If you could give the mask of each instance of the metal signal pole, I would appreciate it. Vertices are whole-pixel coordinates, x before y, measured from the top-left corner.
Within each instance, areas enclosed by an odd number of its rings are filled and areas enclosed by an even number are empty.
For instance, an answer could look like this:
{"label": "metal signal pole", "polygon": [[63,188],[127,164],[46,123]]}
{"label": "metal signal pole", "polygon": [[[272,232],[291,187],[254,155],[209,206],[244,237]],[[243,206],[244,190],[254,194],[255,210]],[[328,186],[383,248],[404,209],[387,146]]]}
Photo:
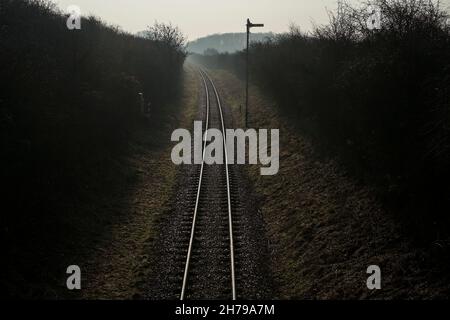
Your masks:
{"label": "metal signal pole", "polygon": [[264,27],[264,24],[255,24],[251,23],[249,19],[247,19],[247,25],[246,23],[247,33],[247,39],[246,60],[246,100],[245,121],[245,127],[248,128],[248,119],[249,99],[249,52],[250,36],[250,32],[251,28],[256,27]]}

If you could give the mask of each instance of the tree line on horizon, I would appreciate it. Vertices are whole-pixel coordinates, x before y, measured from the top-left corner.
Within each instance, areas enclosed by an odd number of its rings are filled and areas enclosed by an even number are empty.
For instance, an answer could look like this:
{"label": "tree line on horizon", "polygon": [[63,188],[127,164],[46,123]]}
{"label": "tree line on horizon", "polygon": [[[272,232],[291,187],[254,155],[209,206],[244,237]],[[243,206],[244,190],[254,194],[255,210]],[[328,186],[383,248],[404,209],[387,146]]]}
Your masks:
{"label": "tree line on horizon", "polygon": [[[215,34],[200,38],[190,42],[187,45],[187,52],[194,54],[204,54],[209,52],[226,53],[234,53],[238,51],[244,50],[246,46],[246,32],[242,33],[233,33]],[[264,42],[275,35],[272,33],[252,33],[251,39],[251,43]]]}

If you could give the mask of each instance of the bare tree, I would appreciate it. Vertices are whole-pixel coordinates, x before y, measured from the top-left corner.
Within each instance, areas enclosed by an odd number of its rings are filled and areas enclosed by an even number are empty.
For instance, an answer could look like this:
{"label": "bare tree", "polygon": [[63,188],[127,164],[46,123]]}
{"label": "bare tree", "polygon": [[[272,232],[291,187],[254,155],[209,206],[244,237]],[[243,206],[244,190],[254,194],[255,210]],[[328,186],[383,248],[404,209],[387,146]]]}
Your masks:
{"label": "bare tree", "polygon": [[179,28],[169,23],[169,24],[155,22],[153,26],[149,26],[145,34],[148,39],[155,41],[161,42],[181,52],[185,52],[186,48],[186,38],[180,30]]}

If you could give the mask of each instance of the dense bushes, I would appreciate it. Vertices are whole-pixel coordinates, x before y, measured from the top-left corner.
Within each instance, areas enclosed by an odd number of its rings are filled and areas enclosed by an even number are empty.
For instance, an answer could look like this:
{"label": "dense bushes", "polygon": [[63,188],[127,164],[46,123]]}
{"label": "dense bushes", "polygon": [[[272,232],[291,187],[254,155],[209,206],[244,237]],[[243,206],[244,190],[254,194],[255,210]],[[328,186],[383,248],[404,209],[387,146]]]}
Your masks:
{"label": "dense bushes", "polygon": [[[416,206],[425,215],[442,214],[442,204],[448,198],[450,171],[450,131],[450,36],[445,14],[434,1],[418,0],[378,0],[374,3],[382,10],[381,30],[371,30],[367,27],[368,11],[366,7],[356,8],[341,4],[337,14],[331,14],[330,24],[318,28],[310,34],[305,34],[294,28],[289,33],[275,37],[269,42],[253,45],[251,49],[252,61],[251,70],[252,78],[269,94],[274,97],[282,109],[290,115],[328,148],[341,155],[359,177],[375,180],[399,205],[403,196],[408,203],[423,201],[424,207]],[[243,63],[242,53],[234,56],[225,55],[201,58],[208,65],[235,68]]]}
{"label": "dense bushes", "polygon": [[142,92],[147,100],[152,103],[152,114],[164,113],[164,105],[176,96],[185,56],[184,49],[184,40],[177,29],[159,24],[150,29],[148,35],[159,34],[151,39],[139,38],[106,25],[94,17],[82,18],[82,30],[69,31],[66,26],[67,18],[46,1],[20,0],[0,0],[0,59],[1,81],[0,108],[0,141],[2,153],[0,167],[6,207],[1,216],[2,233],[7,231],[9,235],[14,235],[13,230],[45,219],[49,216],[55,219],[62,217],[65,213],[58,212],[52,217],[55,203],[60,203],[64,198],[75,202],[80,189],[86,190],[108,166],[110,159],[126,150],[130,134],[142,123],[140,114],[141,102],[138,94]]}

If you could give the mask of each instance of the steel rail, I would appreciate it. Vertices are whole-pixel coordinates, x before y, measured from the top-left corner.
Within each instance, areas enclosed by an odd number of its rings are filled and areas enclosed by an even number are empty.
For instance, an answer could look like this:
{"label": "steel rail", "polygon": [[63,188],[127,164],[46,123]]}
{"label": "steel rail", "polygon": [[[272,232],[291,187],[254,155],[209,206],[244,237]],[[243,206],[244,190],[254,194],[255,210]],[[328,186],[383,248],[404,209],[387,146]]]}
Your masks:
{"label": "steel rail", "polygon": [[[196,224],[199,205],[203,175],[205,162],[206,148],[207,140],[205,136],[203,147],[203,151],[201,168],[198,187],[192,225],[189,245],[188,252],[186,260],[185,269],[183,279],[182,289],[180,299],[182,302],[185,298],[186,290],[190,264],[192,253],[195,231]],[[205,134],[207,134],[209,127],[209,115],[210,107],[209,92],[207,84],[205,79],[202,73],[200,73],[203,83],[205,87],[206,99],[206,121]]]}
{"label": "steel rail", "polygon": [[230,245],[231,280],[232,290],[232,299],[236,301],[236,290],[235,267],[234,249],[233,228],[232,210],[231,203],[231,193],[230,188],[229,169],[229,165],[227,148],[226,131],[225,127],[221,101],[219,96],[218,91],[213,81],[209,75],[204,71],[203,71],[210,82],[214,90],[215,95],[217,100],[218,107],[220,114],[222,130],[225,159],[225,164],[227,187],[227,193],[228,209],[229,223]]}
{"label": "steel rail", "polygon": [[224,165],[225,165],[227,189],[228,223],[229,221],[230,249],[231,284],[232,290],[232,299],[236,301],[236,288],[235,265],[234,249],[233,226],[230,185],[229,170],[229,165],[227,148],[226,133],[225,125],[220,97],[217,89],[212,79],[201,67],[199,71],[205,89],[206,99],[206,125],[204,138],[202,162],[201,167],[195,206],[188,250],[186,261],[180,298],[181,302],[185,299],[188,282],[189,273],[194,241],[198,212],[203,179],[205,162],[207,141],[209,125],[210,101],[208,85],[206,79],[209,81],[214,91],[219,111],[223,136],[223,143],[225,159]]}

